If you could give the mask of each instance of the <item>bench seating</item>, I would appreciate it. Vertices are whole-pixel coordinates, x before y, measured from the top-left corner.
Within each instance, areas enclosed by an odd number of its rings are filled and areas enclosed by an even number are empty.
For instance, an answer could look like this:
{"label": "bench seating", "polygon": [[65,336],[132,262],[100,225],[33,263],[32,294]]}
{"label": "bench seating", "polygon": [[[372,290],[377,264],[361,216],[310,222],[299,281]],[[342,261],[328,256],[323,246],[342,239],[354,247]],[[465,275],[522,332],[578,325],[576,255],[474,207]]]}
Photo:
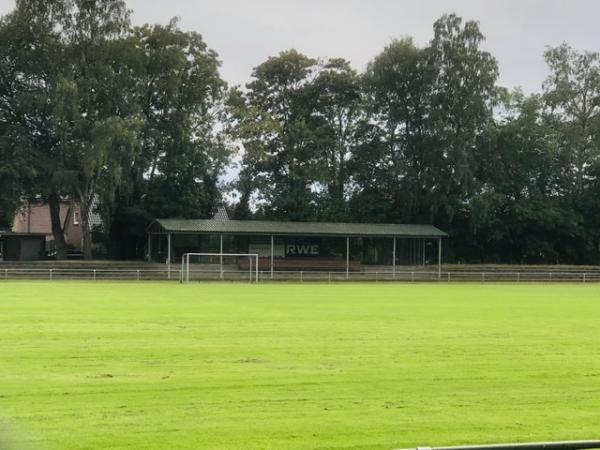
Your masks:
{"label": "bench seating", "polygon": [[[316,257],[312,258],[282,258],[274,258],[273,262],[274,270],[283,271],[287,270],[294,271],[308,270],[325,271],[346,271],[346,261],[341,259],[327,258],[320,258]],[[270,270],[272,260],[268,257],[259,257],[258,262],[259,270]],[[349,260],[349,269],[352,271],[359,271],[361,267],[360,261]],[[239,268],[246,271],[249,267],[249,263],[247,259],[239,260]]]}

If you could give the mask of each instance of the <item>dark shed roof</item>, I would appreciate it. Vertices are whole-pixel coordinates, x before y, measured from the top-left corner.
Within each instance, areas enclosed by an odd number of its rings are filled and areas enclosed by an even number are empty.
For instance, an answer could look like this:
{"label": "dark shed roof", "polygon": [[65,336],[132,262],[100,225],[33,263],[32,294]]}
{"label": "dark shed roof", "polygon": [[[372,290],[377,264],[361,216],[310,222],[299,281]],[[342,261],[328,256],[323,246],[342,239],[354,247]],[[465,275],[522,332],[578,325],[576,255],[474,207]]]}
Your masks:
{"label": "dark shed roof", "polygon": [[218,233],[226,234],[247,235],[316,236],[393,237],[439,238],[448,236],[446,233],[431,225],[395,224],[338,223],[324,222],[292,222],[258,221],[250,220],[246,221],[232,220],[227,221],[207,220],[160,219],[156,219],[150,232],[200,234]]}
{"label": "dark shed roof", "polygon": [[45,238],[47,234],[41,233],[33,233],[23,232],[1,231],[0,229],[0,237],[14,237],[35,238]]}

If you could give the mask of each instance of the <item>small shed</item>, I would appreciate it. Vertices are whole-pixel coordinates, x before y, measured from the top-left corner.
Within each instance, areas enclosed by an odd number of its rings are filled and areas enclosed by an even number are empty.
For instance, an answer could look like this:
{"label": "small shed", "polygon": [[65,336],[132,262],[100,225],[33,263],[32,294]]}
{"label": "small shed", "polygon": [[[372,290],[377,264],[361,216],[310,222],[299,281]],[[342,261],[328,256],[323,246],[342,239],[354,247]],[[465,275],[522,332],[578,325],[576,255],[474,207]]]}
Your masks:
{"label": "small shed", "polygon": [[22,233],[16,232],[0,231],[0,261],[32,261],[44,259],[45,255],[46,235],[41,233]]}

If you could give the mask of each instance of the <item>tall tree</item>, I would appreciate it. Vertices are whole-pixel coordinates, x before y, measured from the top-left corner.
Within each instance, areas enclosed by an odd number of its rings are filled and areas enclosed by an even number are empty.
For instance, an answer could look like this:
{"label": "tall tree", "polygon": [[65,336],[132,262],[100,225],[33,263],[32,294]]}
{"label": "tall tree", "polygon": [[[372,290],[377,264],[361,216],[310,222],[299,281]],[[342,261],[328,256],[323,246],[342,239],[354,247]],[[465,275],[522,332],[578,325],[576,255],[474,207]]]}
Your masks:
{"label": "tall tree", "polygon": [[56,83],[51,101],[53,105],[52,120],[56,135],[62,163],[58,170],[66,189],[80,206],[84,256],[91,259],[92,253],[91,227],[89,221],[98,195],[105,204],[111,203],[122,178],[122,163],[138,151],[137,130],[139,120],[135,106],[127,101],[128,95],[114,95],[121,91],[126,93],[127,83],[123,84],[129,73],[128,65],[121,57],[129,29],[129,12],[122,0],[75,0],[70,5],[67,16],[62,24],[65,63],[61,65],[61,74]]}
{"label": "tall tree", "polygon": [[571,244],[568,250],[577,252],[573,259],[592,261],[598,260],[598,248],[600,248],[600,234],[597,230],[600,225],[600,208],[598,204],[598,176],[600,172],[600,53],[573,50],[567,43],[558,47],[548,49],[544,55],[551,73],[544,84],[544,97],[546,108],[546,119],[552,130],[559,135],[560,155],[563,162],[563,178],[565,189],[566,204],[573,213],[573,217],[578,219],[573,234],[577,241],[570,240]]}
{"label": "tall tree", "polygon": [[477,191],[476,168],[475,157],[479,140],[492,120],[492,108],[496,93],[497,63],[491,55],[480,48],[484,38],[476,22],[464,22],[455,15],[445,15],[434,24],[434,37],[427,47],[417,48],[410,38],[393,42],[370,63],[364,78],[370,120],[365,129],[365,139],[353,158],[354,174],[357,183],[353,201],[359,212],[375,203],[380,205],[384,212],[376,215],[368,214],[376,220],[432,222],[449,229],[463,227],[470,214],[470,201]]}
{"label": "tall tree", "polygon": [[112,210],[106,212],[113,224],[108,235],[113,255],[117,257],[131,257],[137,254],[136,242],[142,234],[149,220],[154,217],[209,218],[220,200],[219,179],[230,159],[232,152],[222,130],[227,121],[223,106],[226,85],[219,75],[219,61],[215,52],[209,49],[199,34],[180,30],[175,18],[166,25],[146,25],[134,29],[130,39],[135,48],[131,55],[136,85],[132,89],[135,104],[139,105],[142,122],[140,133],[140,153],[124,165],[124,179],[117,193],[117,200]]}
{"label": "tall tree", "polygon": [[477,144],[492,119],[492,110],[497,94],[496,82],[498,75],[497,61],[491,54],[481,49],[481,45],[485,39],[476,21],[463,22],[460,17],[452,14],[442,16],[434,25],[434,37],[430,43],[428,51],[430,64],[434,67],[436,75],[429,122],[435,142],[435,169],[437,181],[436,198],[434,207],[437,223],[452,230],[454,219],[458,215],[460,220],[469,215],[469,199],[477,190],[474,157],[477,151]]}
{"label": "tall tree", "polygon": [[316,77],[307,87],[307,95],[311,102],[310,123],[315,132],[316,158],[320,160],[321,174],[319,182],[323,187],[320,197],[320,208],[319,216],[327,220],[344,220],[348,218],[347,203],[351,177],[349,162],[353,150],[357,144],[357,132],[360,121],[363,117],[360,80],[358,74],[351,67],[348,61],[338,58],[326,61],[320,69]]}
{"label": "tall tree", "polygon": [[548,49],[544,55],[551,72],[544,85],[544,95],[548,111],[548,118],[554,128],[563,135],[562,148],[569,161],[566,175],[572,180],[573,192],[581,195],[593,178],[592,172],[600,162],[600,52],[578,52],[565,43],[559,47]]}
{"label": "tall tree", "polygon": [[[247,85],[247,92],[242,102],[242,95],[237,95],[237,106],[235,114],[239,122],[238,135],[242,140],[245,152],[242,173],[246,191],[259,187],[259,200],[266,204],[265,214],[272,217],[285,218],[289,220],[306,220],[316,217],[316,184],[319,180],[320,168],[316,152],[316,137],[314,129],[310,124],[311,108],[307,88],[314,78],[318,62],[293,50],[289,50],[269,59],[254,69],[252,82]],[[252,194],[243,192],[242,197],[246,201]]]}
{"label": "tall tree", "polygon": [[[433,167],[431,140],[432,130],[428,128],[427,118],[431,113],[431,105],[435,73],[427,58],[427,50],[417,48],[410,38],[391,42],[370,64],[364,76],[364,86],[369,122],[362,127],[364,135],[361,147],[354,153],[353,164],[355,168],[354,174],[357,185],[353,203],[358,206],[358,213],[368,215],[375,220],[410,221],[418,218],[425,221],[432,221],[430,210],[431,201],[427,198],[435,187],[436,180],[432,176]],[[383,215],[374,215],[368,211],[376,197],[383,206]]]}
{"label": "tall tree", "polygon": [[[66,254],[59,208],[61,199],[68,198],[81,205],[84,255],[91,257],[91,230],[88,221],[94,207],[99,203],[106,233],[115,237],[113,226],[128,226],[123,217],[133,208],[138,222],[152,216],[207,217],[219,199],[218,178],[229,159],[230,150],[218,127],[222,112],[221,99],[225,86],[218,73],[219,60],[197,33],[186,33],[179,30],[175,20],[166,26],[146,26],[131,30],[126,4],[119,0],[18,0],[16,10],[3,20],[1,32],[8,38],[1,43],[0,80],[1,97],[0,126],[1,156],[13,162],[4,166],[2,202],[12,209],[21,194],[41,195],[49,204],[59,258]],[[25,164],[21,161],[27,154],[32,164]],[[13,155],[18,149],[20,160]]]}
{"label": "tall tree", "polygon": [[497,121],[489,126],[486,138],[480,141],[477,156],[477,178],[480,184],[480,191],[472,200],[470,227],[464,231],[468,237],[463,248],[464,257],[487,262],[552,263],[559,261],[565,253],[565,247],[573,243],[572,235],[577,228],[577,215],[564,200],[564,187],[561,173],[563,164],[557,144],[557,136],[544,120],[542,99],[536,95],[525,97],[519,90],[506,94],[497,113]]}
{"label": "tall tree", "polygon": [[223,119],[223,101],[226,85],[219,75],[219,63],[216,53],[209,49],[198,33],[185,33],[177,28],[177,23],[174,19],[168,26],[141,27],[135,30],[135,36],[142,54],[142,68],[143,72],[140,95],[145,123],[142,135],[142,158],[136,168],[138,180],[147,172],[149,186],[147,202],[152,215],[199,218],[211,215],[219,198],[217,187],[218,179],[229,159],[230,151],[222,134],[218,133],[218,122]]}
{"label": "tall tree", "polygon": [[61,162],[58,143],[52,124],[52,113],[53,105],[50,99],[59,75],[58,62],[62,60],[61,25],[65,20],[67,9],[66,3],[41,0],[19,0],[13,12],[3,18],[1,27],[3,35],[0,45],[2,57],[0,65],[0,82],[3,100],[0,106],[2,153],[8,159],[3,165],[7,177],[3,177],[4,195],[10,194],[12,198],[9,215],[13,213],[16,202],[21,202],[20,197],[41,198],[49,203],[52,213],[52,230],[55,236],[56,249],[60,257],[64,257],[66,249],[61,221],[58,212],[60,195],[64,193],[60,173],[57,169]]}
{"label": "tall tree", "polygon": [[20,70],[14,54],[20,51],[15,41],[11,36],[16,31],[14,14],[0,19],[0,83],[0,228],[9,228],[20,202],[20,198],[24,193],[24,182],[34,174],[27,170],[31,166],[31,158],[28,158],[30,144],[26,130],[21,121],[23,113],[18,104],[18,92],[22,89],[18,74]]}

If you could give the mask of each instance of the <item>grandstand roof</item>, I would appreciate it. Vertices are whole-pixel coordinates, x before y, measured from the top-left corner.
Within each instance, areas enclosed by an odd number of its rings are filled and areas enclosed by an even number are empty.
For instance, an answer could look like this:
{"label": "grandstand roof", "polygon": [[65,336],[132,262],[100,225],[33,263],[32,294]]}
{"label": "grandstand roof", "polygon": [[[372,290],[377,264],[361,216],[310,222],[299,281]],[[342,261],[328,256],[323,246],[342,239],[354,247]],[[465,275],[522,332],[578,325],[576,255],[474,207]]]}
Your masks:
{"label": "grandstand roof", "polygon": [[288,222],[248,220],[249,221],[231,220],[226,221],[217,220],[156,219],[150,228],[152,233],[221,234],[249,235],[312,236],[342,236],[365,237],[403,237],[436,238],[448,237],[447,233],[431,225],[403,224],[334,223],[330,222]]}

